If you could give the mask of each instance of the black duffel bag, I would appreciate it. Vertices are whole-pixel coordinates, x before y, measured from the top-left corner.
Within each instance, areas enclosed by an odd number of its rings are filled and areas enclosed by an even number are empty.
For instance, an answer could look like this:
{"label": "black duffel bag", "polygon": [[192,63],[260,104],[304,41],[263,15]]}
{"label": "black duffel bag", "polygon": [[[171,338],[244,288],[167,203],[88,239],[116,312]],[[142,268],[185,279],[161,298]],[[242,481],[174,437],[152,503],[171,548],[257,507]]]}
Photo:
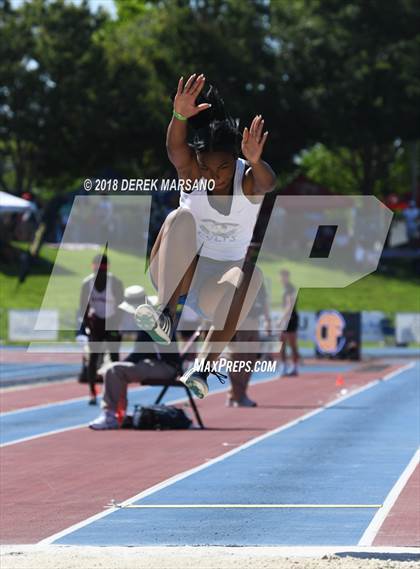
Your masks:
{"label": "black duffel bag", "polygon": [[143,405],[135,405],[131,423],[131,427],[135,429],[146,430],[188,429],[192,424],[191,420],[182,409],[177,408],[173,406],[159,405],[141,406]]}

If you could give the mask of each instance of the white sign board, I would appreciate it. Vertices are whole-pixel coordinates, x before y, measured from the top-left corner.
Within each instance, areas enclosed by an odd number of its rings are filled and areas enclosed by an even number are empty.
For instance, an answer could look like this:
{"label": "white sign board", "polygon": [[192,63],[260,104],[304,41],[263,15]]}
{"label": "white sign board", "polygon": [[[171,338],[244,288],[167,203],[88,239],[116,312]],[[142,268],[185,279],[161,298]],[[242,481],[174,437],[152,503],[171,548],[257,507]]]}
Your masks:
{"label": "white sign board", "polygon": [[298,336],[299,340],[306,340],[313,341],[315,337],[315,332],[316,316],[315,312],[299,311],[298,313],[299,317]]}
{"label": "white sign board", "polygon": [[[8,336],[10,341],[21,341],[44,340],[52,341],[56,340],[59,327],[59,316],[57,310],[8,310]],[[37,325],[37,330],[34,329]]]}
{"label": "white sign board", "polygon": [[397,343],[412,343],[410,342],[420,343],[420,313],[396,313],[396,339]]}
{"label": "white sign board", "polygon": [[380,311],[363,311],[361,314],[361,326],[362,342],[370,341],[372,342],[383,341],[384,337],[382,329],[382,322],[385,317],[384,313]]}

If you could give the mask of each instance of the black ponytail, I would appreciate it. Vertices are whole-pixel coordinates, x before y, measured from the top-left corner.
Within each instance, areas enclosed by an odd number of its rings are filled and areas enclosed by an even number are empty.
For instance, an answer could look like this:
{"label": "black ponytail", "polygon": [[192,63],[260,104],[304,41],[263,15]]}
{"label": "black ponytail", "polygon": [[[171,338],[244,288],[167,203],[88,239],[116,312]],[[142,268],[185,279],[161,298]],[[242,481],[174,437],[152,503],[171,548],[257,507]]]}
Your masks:
{"label": "black ponytail", "polygon": [[187,120],[190,128],[189,146],[197,152],[227,152],[237,157],[239,153],[240,142],[241,136],[238,128],[239,124],[239,119],[234,119],[226,110],[224,102],[216,88],[212,85],[206,82],[205,86],[197,98],[196,104],[208,103],[212,106]]}

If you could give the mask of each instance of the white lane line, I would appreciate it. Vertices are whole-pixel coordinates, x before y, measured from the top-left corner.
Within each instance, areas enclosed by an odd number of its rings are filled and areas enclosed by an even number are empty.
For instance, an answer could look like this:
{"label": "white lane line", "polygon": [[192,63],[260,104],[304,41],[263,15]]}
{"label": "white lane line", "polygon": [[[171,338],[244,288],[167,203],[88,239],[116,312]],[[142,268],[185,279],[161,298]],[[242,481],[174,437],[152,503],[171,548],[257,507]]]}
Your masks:
{"label": "white lane line", "polygon": [[[5,443],[0,443],[0,448],[6,447],[57,434],[64,432],[86,427],[88,426],[88,422],[77,425],[63,428],[13,440]],[[379,382],[388,380],[405,371],[414,367],[415,362],[412,362],[388,374],[381,379],[372,381],[372,384],[367,384],[371,386]],[[39,409],[53,407],[57,405],[63,405],[70,401],[64,401],[62,402],[46,404],[35,407],[30,407],[25,409],[26,411],[30,411],[34,409]],[[255,385],[263,384],[278,379],[289,379],[282,377],[274,376],[266,379],[250,381],[250,384]],[[227,392],[228,388],[218,388],[210,392],[209,396],[223,392]],[[185,397],[171,401],[167,401],[168,404],[175,404],[186,400],[188,398]],[[8,414],[18,413],[24,410],[20,409],[0,414],[0,418]],[[132,391],[137,391],[143,389],[150,389],[152,386],[140,386],[132,389]],[[333,399],[325,408],[332,404],[336,403],[339,399]],[[352,391],[347,395],[353,395],[359,391]],[[83,396],[81,400],[86,399]],[[80,400],[77,397],[75,401]]]}
{"label": "white lane line", "polygon": [[81,423],[83,424],[74,425],[70,427],[66,427],[31,436],[25,437],[0,444],[0,449],[21,443],[27,442],[33,440],[40,438],[78,429],[84,427],[88,426],[88,423]]}
{"label": "white lane line", "polygon": [[[0,418],[24,412],[40,410],[71,403],[83,401],[87,399],[87,394],[86,396],[82,396],[65,400],[61,400],[54,402],[26,407],[4,412],[0,412]],[[412,368],[415,364],[412,362],[395,371],[388,374],[381,379],[383,380],[391,379],[395,374]],[[276,379],[289,379],[281,376],[275,376],[277,377],[272,377],[262,380],[257,381],[255,380],[249,383],[253,385]],[[131,393],[150,388],[152,386],[140,386],[138,387],[129,388]],[[62,383],[72,383],[74,379],[69,380],[63,380]],[[218,390],[212,390],[210,394],[214,393],[218,393],[225,390]],[[45,385],[50,385],[48,381]],[[25,385],[25,389],[30,387]],[[0,400],[1,398],[1,390],[0,392]]]}
{"label": "white lane line", "polygon": [[[0,449],[6,447],[25,442],[57,434],[68,431],[70,431],[88,426],[89,422],[84,423],[51,431],[45,432],[14,440],[0,444]],[[280,378],[277,376],[261,380],[249,383],[257,385],[273,381]],[[176,404],[188,400],[187,396],[173,400],[166,401],[166,404]],[[211,391],[208,397],[215,394],[228,391],[229,387],[225,387],[217,389]],[[132,390],[150,389],[154,386],[141,386]],[[48,407],[58,405],[55,403],[45,405]],[[66,402],[61,403],[65,404]],[[27,409],[31,410],[32,408]]]}
{"label": "white lane line", "polygon": [[383,376],[382,381],[387,381],[391,379],[397,375],[403,372],[413,368],[415,367],[416,363],[417,362],[413,361]]}
{"label": "white lane line", "polygon": [[5,394],[17,392],[35,388],[49,386],[57,384],[65,384],[72,383],[77,381],[77,377],[72,376],[65,379],[59,377],[57,380],[41,381],[33,383],[27,383],[19,385],[3,386],[0,387],[0,398]]}
{"label": "white lane line", "polygon": [[383,507],[379,504],[131,504],[124,506],[113,501],[108,507],[115,509],[113,510],[124,509],[198,509],[307,509],[316,509],[353,508],[357,509],[361,508],[376,509]]}
{"label": "white lane line", "polygon": [[[88,399],[88,395],[52,402],[48,403],[25,407],[13,410],[0,413],[0,419],[4,417],[9,416],[14,414],[18,414],[23,412],[34,411],[51,408],[52,407],[65,405],[71,403],[85,401]],[[129,393],[138,392],[136,391],[147,389],[150,387],[148,386],[141,386],[137,387],[130,388]]]}
{"label": "white lane line", "polygon": [[21,413],[31,411],[35,411],[39,410],[46,409],[57,406],[57,407],[71,403],[84,401],[88,399],[87,395],[82,396],[65,400],[61,400],[49,403],[41,404],[32,406],[24,407],[17,409],[0,413],[0,418],[1,418]]}
{"label": "white lane line", "polygon": [[[55,406],[64,405],[68,403],[79,402],[87,399],[88,395],[79,397],[43,404],[32,406],[24,407],[17,409],[9,411],[4,412],[0,412],[0,418],[11,415],[30,411],[43,409],[50,408]],[[129,387],[129,394],[138,392],[140,390],[145,390],[150,389],[154,386],[141,385],[137,387]],[[284,379],[277,376],[271,377],[261,380],[254,380],[249,383],[253,385],[259,383],[276,379]],[[226,388],[219,390],[212,390],[210,394],[226,390]],[[68,381],[72,382],[75,380],[70,380]],[[1,399],[1,391],[0,393],[0,401]]]}
{"label": "white lane line", "polygon": [[[346,400],[372,388],[380,384],[382,380],[378,379],[351,392],[338,398],[324,406],[312,411],[285,424],[250,440],[243,444],[200,465],[182,472],[159,483],[141,492],[122,502],[120,506],[127,506],[144,498],[149,496],[209,467],[237,454],[242,451],[259,443],[275,435],[315,416],[329,408],[341,403]],[[50,544],[59,539],[113,513],[116,509],[110,509],[100,512],[44,539],[39,542],[39,544]],[[394,377],[407,369],[405,365],[392,376]]]}
{"label": "white lane line", "polygon": [[[6,447],[21,443],[27,442],[36,439],[58,434],[65,432],[87,427],[90,423],[88,422],[68,427],[65,427],[51,431],[45,432],[30,436],[17,439],[4,443],[0,444],[0,449]],[[168,401],[167,403],[173,404],[181,402],[187,399],[183,398],[172,401]],[[146,387],[149,388],[149,386]]]}
{"label": "white lane line", "polygon": [[414,454],[407,466],[387,496],[381,509],[377,512],[367,528],[366,529],[358,543],[359,546],[371,546],[381,527],[408,481],[415,469],[419,465],[420,457],[420,448]]}

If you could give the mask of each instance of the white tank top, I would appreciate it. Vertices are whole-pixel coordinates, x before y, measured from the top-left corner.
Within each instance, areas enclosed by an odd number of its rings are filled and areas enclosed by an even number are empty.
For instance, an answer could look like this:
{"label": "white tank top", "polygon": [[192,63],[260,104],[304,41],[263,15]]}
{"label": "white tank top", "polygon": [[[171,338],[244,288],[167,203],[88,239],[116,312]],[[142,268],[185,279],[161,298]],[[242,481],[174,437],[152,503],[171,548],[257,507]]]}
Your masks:
{"label": "white tank top", "polygon": [[200,256],[222,261],[229,260],[239,260],[244,258],[252,238],[254,228],[261,205],[262,199],[260,203],[252,203],[244,194],[242,188],[242,182],[247,164],[242,158],[237,158],[233,184],[233,193],[230,213],[225,216],[210,205],[206,191],[198,189],[188,192],[180,191],[180,207],[190,210],[195,220],[196,229],[197,247],[201,247]]}

